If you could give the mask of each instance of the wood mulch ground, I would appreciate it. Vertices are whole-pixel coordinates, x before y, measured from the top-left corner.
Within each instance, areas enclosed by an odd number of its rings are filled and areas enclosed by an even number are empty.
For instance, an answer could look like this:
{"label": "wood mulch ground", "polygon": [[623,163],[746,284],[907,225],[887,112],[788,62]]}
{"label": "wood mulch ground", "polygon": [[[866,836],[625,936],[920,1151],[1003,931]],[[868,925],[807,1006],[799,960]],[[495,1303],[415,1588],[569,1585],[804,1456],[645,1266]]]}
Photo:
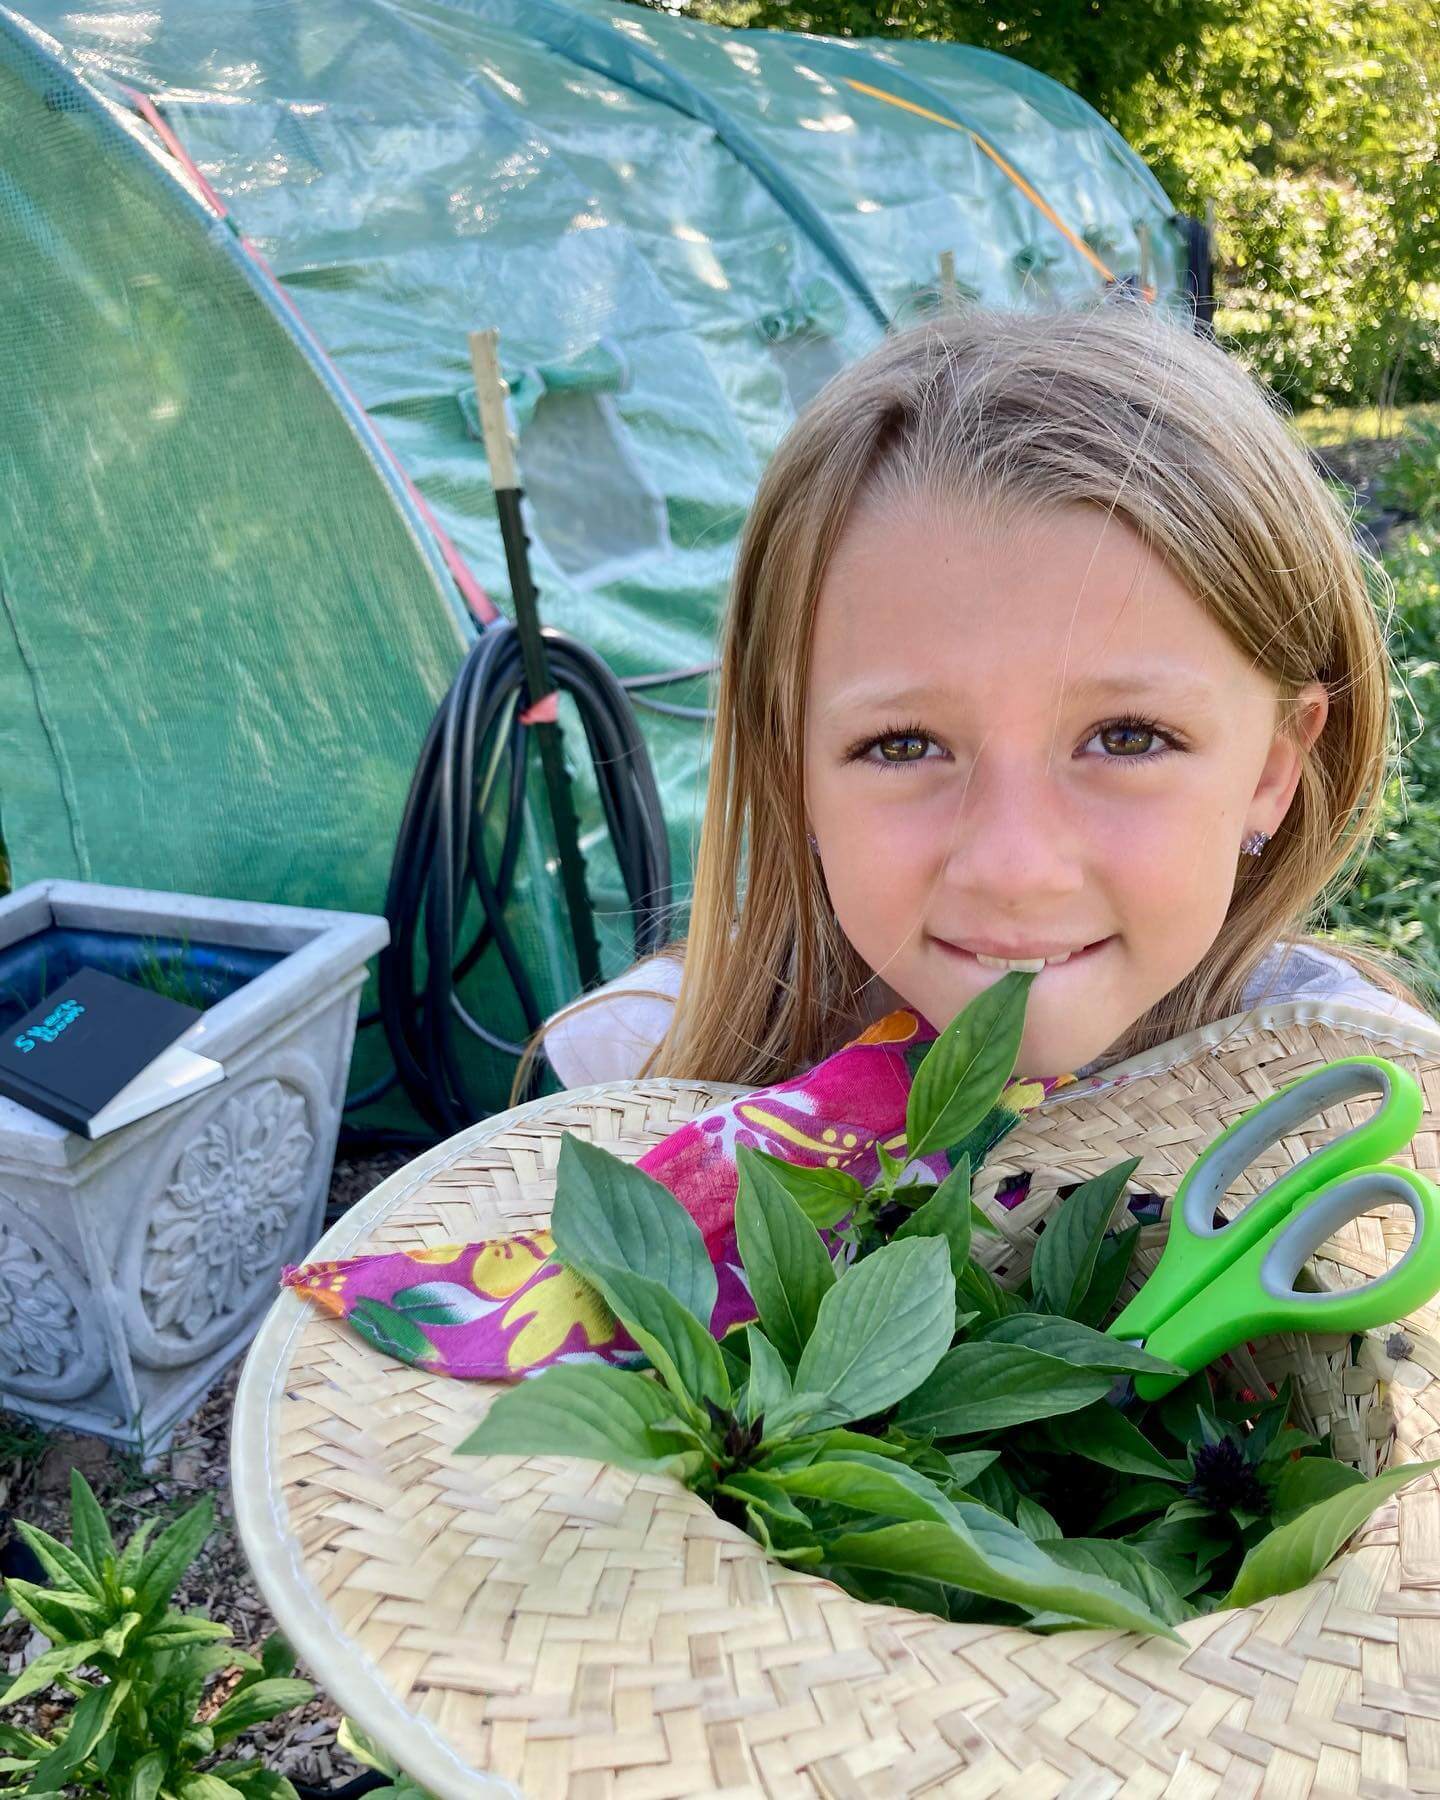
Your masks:
{"label": "wood mulch ground", "polygon": [[[253,1583],[236,1531],[229,1479],[229,1427],[240,1364],[238,1359],[212,1390],[198,1413],[178,1427],[172,1447],[147,1471],[99,1439],[68,1433],[45,1434],[18,1416],[0,1411],[0,1540],[9,1536],[9,1520],[20,1518],[68,1542],[70,1470],[78,1466],[97,1493],[119,1542],[155,1511],[174,1518],[209,1493],[216,1500],[216,1529],[177,1591],[174,1605],[224,1622],[238,1644],[255,1652],[276,1627]],[[322,1693],[312,1703],[254,1730],[225,1748],[225,1757],[259,1755],[270,1769],[294,1780],[324,1787],[340,1786],[363,1770],[334,1745],[341,1714]],[[361,1198],[409,1158],[404,1153],[336,1162],[329,1197],[330,1216]],[[0,1674],[13,1673],[49,1647],[47,1640],[12,1609],[0,1625]],[[20,1702],[4,1716],[12,1723],[45,1732],[64,1709],[51,1694]],[[304,1679],[313,1679],[303,1666],[295,1671]]]}

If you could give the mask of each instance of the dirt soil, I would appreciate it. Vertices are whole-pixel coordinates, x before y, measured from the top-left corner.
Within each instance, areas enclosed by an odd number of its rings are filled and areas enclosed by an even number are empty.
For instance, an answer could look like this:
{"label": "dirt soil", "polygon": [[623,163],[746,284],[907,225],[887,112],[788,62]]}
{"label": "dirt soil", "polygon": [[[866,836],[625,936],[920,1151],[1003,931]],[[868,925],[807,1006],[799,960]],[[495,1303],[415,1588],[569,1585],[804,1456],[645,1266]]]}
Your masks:
{"label": "dirt soil", "polygon": [[[253,1582],[236,1533],[229,1477],[229,1432],[239,1359],[211,1391],[198,1413],[177,1428],[172,1448],[147,1472],[136,1461],[98,1439],[69,1433],[46,1434],[18,1416],[0,1411],[0,1544],[10,1536],[10,1520],[20,1518],[69,1542],[69,1471],[78,1466],[97,1493],[117,1540],[122,1542],[152,1512],[172,1519],[209,1493],[216,1499],[216,1529],[175,1595],[175,1606],[220,1620],[231,1629],[236,1643],[256,1653],[275,1626]],[[324,1695],[309,1704],[253,1730],[224,1749],[225,1758],[257,1754],[275,1772],[319,1787],[338,1787],[364,1771],[334,1745],[340,1714]],[[329,1197],[329,1217],[358,1200],[409,1158],[405,1153],[336,1162]],[[12,1609],[0,1624],[0,1672],[14,1673],[48,1647],[48,1641]],[[63,1711],[52,1690],[6,1711],[7,1721],[45,1732]],[[303,1665],[296,1674],[313,1680]],[[223,1696],[225,1677],[214,1684]]]}

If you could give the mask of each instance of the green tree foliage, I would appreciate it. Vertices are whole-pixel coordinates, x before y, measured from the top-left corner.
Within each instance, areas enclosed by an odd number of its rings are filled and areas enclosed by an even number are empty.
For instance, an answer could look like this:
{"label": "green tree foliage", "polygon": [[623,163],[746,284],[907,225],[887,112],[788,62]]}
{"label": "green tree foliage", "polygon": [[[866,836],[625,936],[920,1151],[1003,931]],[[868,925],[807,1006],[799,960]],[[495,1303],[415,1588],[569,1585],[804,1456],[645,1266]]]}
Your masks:
{"label": "green tree foliage", "polygon": [[1111,116],[1184,210],[1198,212],[1213,203],[1221,277],[1220,331],[1280,393],[1299,406],[1316,400],[1406,402],[1440,395],[1440,10],[1389,0],[1246,0],[1151,72],[1117,102]]}
{"label": "green tree foliage", "polygon": [[1400,403],[1440,397],[1440,0],[1062,0],[718,0],[659,0],[664,9],[727,25],[954,41],[1013,56],[1064,83],[1112,121],[1153,168],[1180,210],[1215,219],[1220,335],[1296,407],[1322,401]]}

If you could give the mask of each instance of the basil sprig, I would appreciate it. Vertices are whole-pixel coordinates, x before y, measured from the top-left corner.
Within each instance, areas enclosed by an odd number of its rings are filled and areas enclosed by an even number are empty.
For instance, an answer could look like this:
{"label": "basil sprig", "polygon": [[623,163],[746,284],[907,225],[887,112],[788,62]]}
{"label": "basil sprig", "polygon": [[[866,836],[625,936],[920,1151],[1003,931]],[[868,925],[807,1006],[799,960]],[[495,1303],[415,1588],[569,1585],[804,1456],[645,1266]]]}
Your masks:
{"label": "basil sprig", "polygon": [[[1369,1481],[1289,1422],[1291,1387],[1262,1404],[1219,1400],[1203,1372],[1152,1405],[1114,1404],[1135,1372],[1175,1372],[1173,1366],[1101,1332],[1126,1282],[1138,1232],[1123,1203],[1135,1159],[1074,1188],[1042,1229],[1026,1282],[1009,1291],[972,1257],[974,1232],[995,1229],[970,1199],[971,1164],[1018,1057],[1031,973],[1009,972],[978,997],[931,1045],[913,1076],[904,1143],[879,1150],[880,1175],[868,1189],[846,1171],[803,1168],[742,1148],[735,1234],[758,1321],[716,1343],[709,1331],[717,1280],[697,1227],[665,1187],[593,1145],[565,1139],[552,1225],[558,1256],[602,1295],[646,1357],[648,1370],[564,1363],[499,1394],[462,1453],[575,1455],[678,1478],[782,1561],[817,1571],[857,1594],[973,1622],[1024,1624],[1040,1632],[1106,1625],[1171,1637],[1185,1619],[1308,1583],[1379,1503],[1436,1463],[1415,1463]],[[937,1186],[918,1159],[950,1145],[951,1173]]]}

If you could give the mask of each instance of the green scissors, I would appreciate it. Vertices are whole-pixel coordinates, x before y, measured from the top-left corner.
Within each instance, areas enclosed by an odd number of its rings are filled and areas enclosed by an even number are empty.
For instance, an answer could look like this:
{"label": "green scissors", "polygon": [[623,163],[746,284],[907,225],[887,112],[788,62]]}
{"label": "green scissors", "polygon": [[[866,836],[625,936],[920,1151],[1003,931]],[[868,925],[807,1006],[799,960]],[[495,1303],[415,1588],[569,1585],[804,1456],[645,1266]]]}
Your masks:
{"label": "green scissors", "polygon": [[[1106,1330],[1193,1374],[1241,1342],[1276,1332],[1358,1333],[1395,1322],[1428,1303],[1440,1290],[1440,1196],[1432,1183],[1412,1169],[1383,1161],[1413,1138],[1425,1111],[1420,1086],[1410,1074],[1382,1057],[1357,1056],[1334,1061],[1279,1089],[1221,1133],[1186,1173],[1172,1203],[1167,1241],[1155,1271]],[[1415,1218],[1412,1243],[1392,1269],[1376,1279],[1336,1292],[1304,1292],[1294,1286],[1302,1266],[1335,1231],[1377,1206],[1406,1204]],[[1234,1181],[1265,1150],[1329,1108],[1372,1093],[1381,1099],[1372,1117],[1315,1150],[1265,1188],[1228,1222],[1216,1210]],[[1185,1375],[1139,1374],[1133,1382],[1137,1398],[1153,1401],[1181,1383]]]}

